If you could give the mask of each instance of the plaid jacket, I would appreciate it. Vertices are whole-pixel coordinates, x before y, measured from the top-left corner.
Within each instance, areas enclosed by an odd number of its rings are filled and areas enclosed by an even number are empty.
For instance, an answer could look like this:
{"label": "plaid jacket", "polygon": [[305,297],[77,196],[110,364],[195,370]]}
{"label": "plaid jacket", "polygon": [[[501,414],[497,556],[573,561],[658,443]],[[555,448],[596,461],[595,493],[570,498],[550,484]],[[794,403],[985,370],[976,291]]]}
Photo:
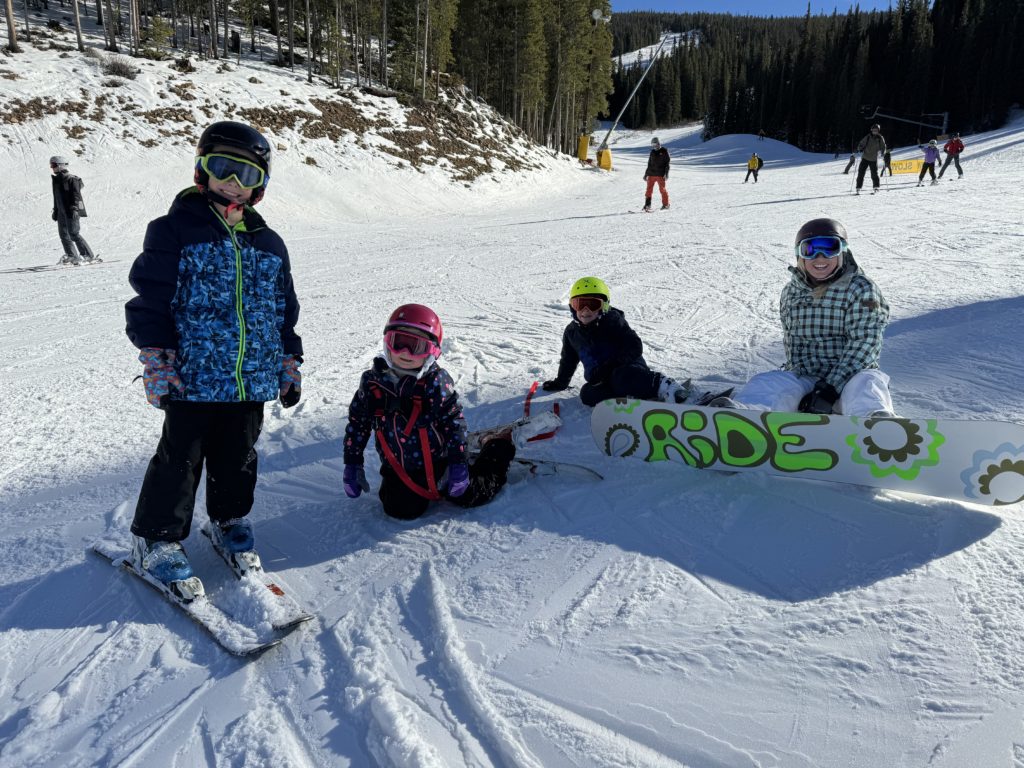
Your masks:
{"label": "plaid jacket", "polygon": [[790,267],[792,277],[783,290],[780,302],[780,310],[787,360],[784,368],[798,374],[825,380],[840,392],[851,377],[862,370],[878,367],[884,329],[889,319],[889,308],[877,286],[862,272],[848,251],[842,275],[817,296],[798,267]]}

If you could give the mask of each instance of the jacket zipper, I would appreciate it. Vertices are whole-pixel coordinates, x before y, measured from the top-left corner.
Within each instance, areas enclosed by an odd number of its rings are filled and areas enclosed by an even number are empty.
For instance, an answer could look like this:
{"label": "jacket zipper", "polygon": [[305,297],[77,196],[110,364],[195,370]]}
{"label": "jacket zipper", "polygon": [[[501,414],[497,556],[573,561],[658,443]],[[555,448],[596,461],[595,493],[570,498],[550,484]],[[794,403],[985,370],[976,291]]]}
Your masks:
{"label": "jacket zipper", "polygon": [[243,308],[242,262],[240,249],[234,231],[217,211],[214,211],[224,226],[228,233],[232,243],[235,255],[236,276],[235,285],[235,307],[239,328],[239,345],[234,374],[240,400],[245,401],[247,397],[242,376],[242,366],[246,341],[246,335]]}

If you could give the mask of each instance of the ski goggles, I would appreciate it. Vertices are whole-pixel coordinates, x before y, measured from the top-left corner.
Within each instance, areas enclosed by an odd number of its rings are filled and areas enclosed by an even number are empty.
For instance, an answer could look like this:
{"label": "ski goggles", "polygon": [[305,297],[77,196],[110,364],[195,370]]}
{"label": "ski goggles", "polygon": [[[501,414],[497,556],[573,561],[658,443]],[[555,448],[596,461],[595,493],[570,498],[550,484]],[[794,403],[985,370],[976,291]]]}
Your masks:
{"label": "ski goggles", "polygon": [[211,177],[221,182],[226,182],[233,178],[240,187],[248,190],[255,189],[264,185],[266,178],[264,170],[254,162],[235,156],[217,153],[212,153],[198,158],[198,163],[202,170]]}
{"label": "ski goggles", "polygon": [[413,358],[425,358],[431,355],[437,356],[441,353],[437,344],[432,340],[416,334],[397,329],[390,329],[385,331],[384,336],[385,343],[389,351],[393,354],[403,353]]}
{"label": "ski goggles", "polygon": [[603,308],[605,301],[604,297],[596,296],[575,296],[570,299],[570,306],[578,312],[583,309],[587,309],[593,312],[598,312]]}
{"label": "ski goggles", "polygon": [[847,244],[843,239],[837,236],[819,236],[803,239],[796,245],[796,252],[798,257],[807,260],[811,260],[819,257],[831,259],[839,256],[846,250]]}

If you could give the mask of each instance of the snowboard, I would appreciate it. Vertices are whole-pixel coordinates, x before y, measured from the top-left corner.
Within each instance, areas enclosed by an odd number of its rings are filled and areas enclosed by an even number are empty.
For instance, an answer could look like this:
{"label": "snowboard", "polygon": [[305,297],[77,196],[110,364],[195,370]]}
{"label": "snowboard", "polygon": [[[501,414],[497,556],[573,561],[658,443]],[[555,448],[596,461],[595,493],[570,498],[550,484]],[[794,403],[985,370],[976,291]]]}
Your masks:
{"label": "snowboard", "polygon": [[591,424],[594,440],[606,455],[681,463],[694,468],[757,473],[860,485],[993,506],[1012,504],[1024,499],[1024,425],[1009,422],[938,419],[877,418],[716,408],[617,398],[599,403],[593,410]]}

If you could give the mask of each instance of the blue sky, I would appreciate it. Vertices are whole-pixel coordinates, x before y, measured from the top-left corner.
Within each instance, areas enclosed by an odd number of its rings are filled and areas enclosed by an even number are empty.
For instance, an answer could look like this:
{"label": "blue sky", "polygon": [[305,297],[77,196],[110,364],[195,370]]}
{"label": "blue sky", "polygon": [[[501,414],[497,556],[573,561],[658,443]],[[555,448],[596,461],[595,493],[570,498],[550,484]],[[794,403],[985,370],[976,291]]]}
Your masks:
{"label": "blue sky", "polygon": [[[648,10],[664,12],[709,12],[730,13],[735,15],[784,16],[803,16],[806,12],[808,0],[611,0],[612,13],[636,10]],[[830,14],[835,10],[844,13],[855,5],[859,5],[862,11],[889,9],[890,0],[862,0],[856,3],[848,0],[811,0],[812,13],[823,13]]]}

